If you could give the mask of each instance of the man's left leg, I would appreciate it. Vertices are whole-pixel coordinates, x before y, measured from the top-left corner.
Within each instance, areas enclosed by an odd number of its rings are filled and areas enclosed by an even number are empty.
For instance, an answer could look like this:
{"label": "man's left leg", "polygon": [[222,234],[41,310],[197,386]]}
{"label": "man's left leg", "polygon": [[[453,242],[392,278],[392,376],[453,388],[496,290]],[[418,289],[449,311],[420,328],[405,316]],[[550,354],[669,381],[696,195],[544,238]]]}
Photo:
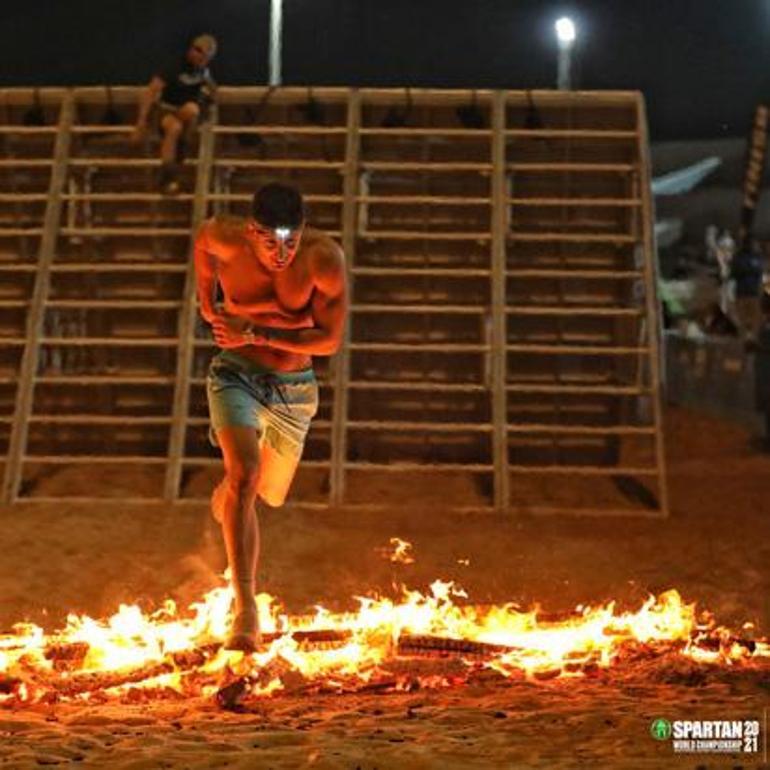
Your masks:
{"label": "man's left leg", "polygon": [[256,571],[259,552],[259,536],[258,523],[255,513],[255,503],[260,472],[256,434],[255,430],[249,426],[231,426],[217,429],[217,439],[223,453],[225,476],[215,503],[215,515],[219,514],[231,577],[235,603],[233,622],[227,648],[251,652],[259,641],[259,633],[257,611],[254,595]]}

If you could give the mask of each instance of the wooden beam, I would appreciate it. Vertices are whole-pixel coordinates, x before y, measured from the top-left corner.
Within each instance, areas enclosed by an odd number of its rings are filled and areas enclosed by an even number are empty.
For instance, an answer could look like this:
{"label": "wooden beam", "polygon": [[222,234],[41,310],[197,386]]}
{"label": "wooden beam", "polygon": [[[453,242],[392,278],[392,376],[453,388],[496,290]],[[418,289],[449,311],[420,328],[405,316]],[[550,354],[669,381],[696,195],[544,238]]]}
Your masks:
{"label": "wooden beam", "polygon": [[655,217],[651,186],[652,181],[647,119],[643,95],[637,94],[637,119],[638,149],[640,160],[639,194],[642,199],[642,239],[644,262],[643,268],[645,277],[645,298],[647,314],[647,327],[651,386],[653,393],[652,399],[656,462],[659,474],[658,490],[661,513],[664,518],[669,516],[669,505],[665,458],[664,431],[662,411],[662,379],[661,372],[662,348],[661,344],[662,332],[662,322],[658,297],[658,279],[657,250],[654,233],[654,221]]}
{"label": "wooden beam", "polygon": [[491,182],[493,205],[492,213],[491,276],[492,316],[491,385],[493,436],[494,491],[493,508],[500,513],[506,512],[510,503],[510,475],[508,470],[507,399],[506,381],[507,375],[506,268],[506,236],[508,229],[506,163],[506,93],[498,91],[493,94],[491,163],[493,170]]}
{"label": "wooden beam", "polygon": [[198,228],[205,218],[207,211],[207,197],[209,192],[214,146],[213,124],[217,121],[217,112],[214,108],[210,120],[200,127],[198,164],[191,222],[190,249],[182,299],[183,305],[179,315],[178,333],[179,341],[171,427],[169,436],[168,461],[164,483],[164,500],[175,501],[179,495],[182,470],[182,459],[184,455],[190,397],[190,380],[195,347],[195,332],[197,308],[196,281],[194,261],[192,257],[192,246]]}
{"label": "wooden beam", "polygon": [[[348,296],[351,303],[354,290],[354,268],[356,244],[356,224],[360,143],[361,104],[358,89],[353,89],[348,93],[346,153],[343,186],[342,244],[346,262]],[[344,338],[340,352],[336,355],[334,374],[333,424],[331,440],[330,503],[335,506],[344,503],[346,487],[345,464],[347,454],[348,383],[350,376],[352,313],[346,318]]]}
{"label": "wooden beam", "polygon": [[14,415],[10,435],[9,446],[2,488],[2,499],[4,503],[12,503],[17,499],[22,477],[23,461],[27,446],[29,419],[32,409],[36,376],[40,358],[40,349],[43,332],[45,304],[50,291],[51,265],[54,260],[62,206],[62,194],[65,184],[72,136],[71,129],[74,117],[74,103],[72,95],[69,91],[61,103],[52,163],[43,233],[39,247],[38,266],[27,318],[26,343],[20,366]]}

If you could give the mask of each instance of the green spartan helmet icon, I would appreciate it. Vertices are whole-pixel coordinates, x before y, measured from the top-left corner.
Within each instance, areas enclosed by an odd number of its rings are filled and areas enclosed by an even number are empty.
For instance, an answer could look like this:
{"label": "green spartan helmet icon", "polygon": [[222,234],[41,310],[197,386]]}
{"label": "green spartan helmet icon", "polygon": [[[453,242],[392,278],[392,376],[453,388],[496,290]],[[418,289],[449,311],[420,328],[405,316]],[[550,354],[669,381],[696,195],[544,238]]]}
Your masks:
{"label": "green spartan helmet icon", "polygon": [[660,741],[666,740],[671,737],[672,729],[671,723],[667,720],[662,718],[658,718],[651,723],[650,732],[653,738]]}

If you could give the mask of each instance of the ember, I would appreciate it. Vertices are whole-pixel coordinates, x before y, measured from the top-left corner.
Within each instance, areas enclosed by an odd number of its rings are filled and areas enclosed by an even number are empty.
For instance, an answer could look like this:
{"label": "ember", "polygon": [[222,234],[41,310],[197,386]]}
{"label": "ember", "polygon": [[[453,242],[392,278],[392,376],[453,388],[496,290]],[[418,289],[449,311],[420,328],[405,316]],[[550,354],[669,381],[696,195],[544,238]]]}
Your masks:
{"label": "ember", "polygon": [[[484,671],[499,677],[535,680],[592,675],[634,654],[675,653],[695,663],[728,666],[753,666],[770,660],[770,641],[737,635],[716,625],[713,618],[683,601],[675,589],[647,600],[637,612],[617,612],[613,602],[597,607],[581,607],[569,615],[551,616],[537,610],[521,612],[512,605],[478,606],[455,603],[466,594],[452,583],[435,581],[427,594],[403,589],[400,599],[361,597],[357,613],[333,613],[319,606],[313,616],[288,616],[268,594],[257,596],[264,644],[253,656],[221,649],[231,598],[228,588],[216,588],[181,613],[170,600],[149,616],[135,606],[123,606],[104,622],[85,616],[69,616],[65,629],[49,634],[33,624],[17,624],[11,633],[0,636],[0,703],[8,705],[73,700],[100,701],[125,697],[215,696],[223,707],[232,706],[244,697],[268,696],[278,692],[312,692],[393,691],[457,685]],[[437,673],[434,666],[409,670],[408,661],[441,657],[455,661]]]}

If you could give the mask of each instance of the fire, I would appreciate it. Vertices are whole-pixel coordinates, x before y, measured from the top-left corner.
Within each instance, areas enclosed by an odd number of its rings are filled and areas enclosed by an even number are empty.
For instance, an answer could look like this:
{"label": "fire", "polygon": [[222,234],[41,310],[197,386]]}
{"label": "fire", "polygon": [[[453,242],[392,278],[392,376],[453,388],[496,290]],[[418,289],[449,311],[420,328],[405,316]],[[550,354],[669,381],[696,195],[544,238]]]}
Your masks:
{"label": "fire", "polygon": [[[0,635],[0,702],[8,705],[69,700],[101,701],[116,698],[204,696],[218,694],[224,706],[245,695],[262,698],[278,692],[343,692],[371,688],[391,690],[459,684],[474,671],[491,670],[498,676],[537,679],[590,675],[617,663],[632,651],[672,652],[699,664],[727,666],[766,664],[770,656],[770,640],[744,638],[754,631],[747,623],[740,636],[716,625],[711,615],[699,613],[674,590],[650,598],[635,612],[618,612],[614,601],[597,607],[578,607],[572,614],[551,618],[538,609],[520,612],[514,605],[476,606],[467,603],[467,595],[454,583],[436,580],[427,593],[402,588],[400,598],[358,597],[358,611],[338,614],[319,606],[311,616],[288,616],[274,598],[264,593],[257,597],[264,645],[253,655],[224,651],[220,644],[226,632],[231,596],[228,588],[218,587],[182,612],[170,600],[148,615],[134,605],[123,605],[106,621],[70,614],[63,629],[49,634],[34,624],[17,624],[10,634]],[[416,678],[403,668],[428,656],[441,659],[442,670]],[[409,555],[406,541],[398,541],[394,554]],[[454,656],[454,666],[447,665],[445,657]]]}
{"label": "fire", "polygon": [[394,563],[410,564],[415,562],[411,552],[412,548],[412,544],[397,537],[392,537],[389,541],[391,548],[383,548],[377,549],[382,556]]}

